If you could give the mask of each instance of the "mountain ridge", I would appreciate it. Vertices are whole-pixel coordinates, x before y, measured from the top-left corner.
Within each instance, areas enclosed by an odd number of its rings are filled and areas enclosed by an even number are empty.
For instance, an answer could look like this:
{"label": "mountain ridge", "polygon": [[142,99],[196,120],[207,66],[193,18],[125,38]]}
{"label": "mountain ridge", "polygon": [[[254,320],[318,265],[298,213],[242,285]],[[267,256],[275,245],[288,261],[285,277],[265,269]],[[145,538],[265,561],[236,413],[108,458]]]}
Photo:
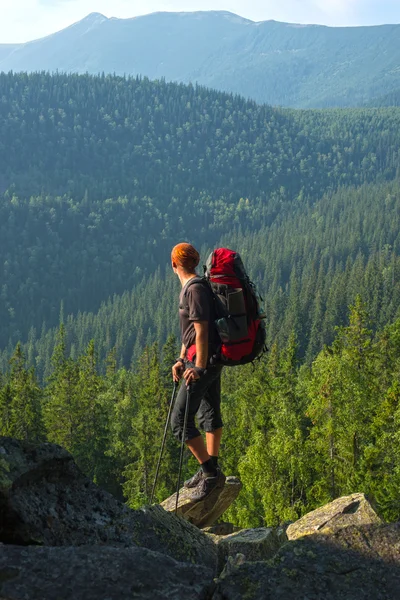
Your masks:
{"label": "mountain ridge", "polygon": [[131,75],[184,83],[198,83],[207,87],[244,96],[262,103],[300,108],[315,108],[364,106],[375,99],[389,94],[400,87],[400,24],[342,28],[281,22],[274,20],[255,22],[228,11],[166,12],[161,11],[128,19],[110,18],[95,12],[66,28],[49,36],[20,45],[0,46],[0,71],[52,72]]}
{"label": "mountain ridge", "polygon": [[96,11],[89,13],[81,19],[72,23],[63,29],[55,31],[47,35],[29,40],[22,43],[0,43],[0,48],[7,46],[20,47],[30,43],[39,41],[79,24],[96,17],[100,17],[105,21],[130,22],[143,19],[148,19],[157,16],[173,16],[180,17],[184,16],[211,15],[226,17],[232,17],[236,20],[246,23],[259,26],[265,24],[273,23],[297,29],[320,28],[330,30],[353,30],[372,29],[392,27],[400,27],[400,23],[392,23],[372,25],[363,25],[357,26],[353,25],[345,26],[333,26],[316,23],[299,23],[287,21],[280,21],[275,19],[253,20],[230,11],[224,10],[208,10],[186,11],[160,11],[162,10],[131,17],[116,17],[114,16],[108,17],[102,13]]}

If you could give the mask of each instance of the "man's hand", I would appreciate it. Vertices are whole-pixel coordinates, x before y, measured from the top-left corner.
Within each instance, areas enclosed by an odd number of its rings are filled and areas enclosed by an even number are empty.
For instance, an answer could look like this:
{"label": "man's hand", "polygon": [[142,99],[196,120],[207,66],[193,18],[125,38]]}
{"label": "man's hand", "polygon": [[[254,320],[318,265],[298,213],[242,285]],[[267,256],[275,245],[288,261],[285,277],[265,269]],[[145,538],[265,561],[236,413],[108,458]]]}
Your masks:
{"label": "man's hand", "polygon": [[185,380],[187,386],[189,386],[193,381],[197,381],[201,376],[204,372],[205,370],[198,367],[193,367],[195,368],[190,368],[185,370],[183,377]]}
{"label": "man's hand", "polygon": [[179,361],[175,363],[175,364],[172,368],[172,372],[173,380],[175,383],[179,382],[182,377],[184,369],[184,364],[180,361]]}

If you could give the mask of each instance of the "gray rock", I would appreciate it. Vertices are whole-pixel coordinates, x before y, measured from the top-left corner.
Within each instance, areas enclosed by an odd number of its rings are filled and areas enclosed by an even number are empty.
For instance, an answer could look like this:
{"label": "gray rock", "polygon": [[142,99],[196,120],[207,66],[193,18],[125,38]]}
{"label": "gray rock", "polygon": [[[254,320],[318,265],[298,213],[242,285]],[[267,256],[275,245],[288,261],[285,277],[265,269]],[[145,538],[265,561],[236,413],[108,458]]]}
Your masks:
{"label": "gray rock", "polygon": [[83,475],[67,452],[58,446],[50,444],[32,445],[7,438],[0,438],[0,446],[6,451],[1,454],[0,469],[0,541],[10,544],[61,546],[78,546],[91,544],[121,546],[140,546],[163,553],[177,560],[201,564],[213,569],[217,561],[217,551],[213,542],[194,526],[157,506],[133,511],[106,492],[99,488]]}
{"label": "gray rock", "polygon": [[181,563],[161,554],[139,548],[123,548],[92,546],[70,547],[34,547],[0,546],[0,599],[5,600],[133,600],[159,600],[184,598],[188,600],[204,600],[211,597],[213,586],[213,574],[211,570],[198,565],[192,565]]}
{"label": "gray rock", "polygon": [[253,561],[268,560],[274,556],[283,544],[287,542],[287,537],[284,528],[259,528],[257,529],[248,529],[229,535],[220,537],[216,539],[218,550],[218,572],[222,571],[229,557],[233,558],[238,554],[243,555],[246,561]]}
{"label": "gray rock", "polygon": [[289,540],[294,540],[306,535],[311,535],[317,533],[326,534],[333,533],[345,527],[356,525],[381,524],[383,522],[374,510],[364,494],[358,493],[349,496],[340,498],[330,503],[307,514],[299,520],[289,526],[287,530],[287,535]]}
{"label": "gray rock", "polygon": [[[237,498],[242,488],[242,484],[237,477],[230,476],[226,478],[225,485],[221,492],[213,493],[208,496],[205,500],[198,502],[193,502],[190,497],[192,491],[185,488],[181,489],[179,494],[178,509],[178,514],[193,524],[200,528],[204,528],[212,526],[218,520]],[[161,505],[166,511],[174,512],[176,503],[176,493],[163,502]]]}
{"label": "gray rock", "polygon": [[356,551],[366,558],[385,561],[387,565],[397,565],[400,569],[400,522],[386,525],[354,526],[341,529],[332,534],[313,536],[313,539],[317,540],[321,539],[322,542],[346,550]]}
{"label": "gray rock", "polygon": [[234,556],[229,556],[225,565],[222,573],[221,574],[221,579],[231,574],[236,568],[240,566],[246,562],[246,557],[242,554],[239,553]]}
{"label": "gray rock", "polygon": [[212,534],[218,536],[226,536],[241,530],[243,528],[237,527],[230,523],[221,522],[215,525],[208,527],[202,528],[203,533]]}
{"label": "gray rock", "polygon": [[311,535],[285,544],[273,559],[267,562],[246,563],[227,571],[218,583],[212,600],[286,600],[290,599],[303,600],[394,600],[400,599],[400,524],[377,526],[352,526],[341,530],[332,535]]}

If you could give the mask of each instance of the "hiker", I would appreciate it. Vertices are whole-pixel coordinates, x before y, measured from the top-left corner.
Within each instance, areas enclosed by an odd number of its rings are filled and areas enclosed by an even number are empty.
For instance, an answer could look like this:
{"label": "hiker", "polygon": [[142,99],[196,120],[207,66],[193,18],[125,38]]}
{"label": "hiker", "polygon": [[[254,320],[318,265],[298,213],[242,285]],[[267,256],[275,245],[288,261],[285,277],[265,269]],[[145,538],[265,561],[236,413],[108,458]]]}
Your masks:
{"label": "hiker", "polygon": [[[200,255],[194,247],[187,243],[181,243],[173,248],[171,256],[172,267],[182,286],[179,301],[179,312],[182,346],[180,355],[172,369],[173,378],[176,383],[183,378],[184,382],[180,387],[172,414],[171,424],[174,435],[180,442],[184,434],[184,441],[201,466],[193,477],[184,483],[184,487],[192,489],[191,499],[195,501],[203,500],[216,488],[224,487],[225,477],[217,465],[223,427],[220,410],[221,390],[221,377],[222,365],[209,363],[218,343],[218,339],[215,327],[214,303],[212,293],[206,284],[202,283],[195,270],[200,261]],[[188,422],[185,434],[183,433],[185,409],[188,395],[189,405]],[[206,434],[206,445],[195,423],[195,415],[199,426]]]}

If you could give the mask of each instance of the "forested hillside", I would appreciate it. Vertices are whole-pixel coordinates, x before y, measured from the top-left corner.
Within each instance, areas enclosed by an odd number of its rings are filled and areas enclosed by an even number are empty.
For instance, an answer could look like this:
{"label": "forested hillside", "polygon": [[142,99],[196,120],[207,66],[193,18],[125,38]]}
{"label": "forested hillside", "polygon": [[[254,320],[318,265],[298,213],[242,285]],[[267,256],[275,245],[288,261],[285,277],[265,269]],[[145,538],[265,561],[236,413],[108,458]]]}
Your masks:
{"label": "forested hillside", "polygon": [[300,25],[270,21],[256,23],[225,11],[206,11],[189,13],[157,13],[131,19],[109,19],[98,13],[92,13],[81,21],[48,37],[15,47],[11,53],[0,46],[0,71],[29,72],[39,71],[131,75],[204,85],[270,104],[302,108],[360,106],[400,87],[400,74],[398,68],[400,56],[399,25],[387,25],[370,27],[329,27],[314,25]]}
{"label": "forested hillside", "polygon": [[[57,325],[62,301],[65,314],[96,310],[111,295],[124,293],[165,263],[174,242],[186,238],[201,246],[213,247],[227,234],[234,245],[247,246],[246,230],[263,238],[288,215],[300,214],[326,193],[340,187],[394,179],[399,167],[400,111],[394,109],[300,112],[275,109],[202,88],[124,78],[38,75],[0,75],[0,249],[3,267],[0,301],[0,345],[27,339],[29,330]],[[274,279],[277,288],[287,285],[293,262]],[[268,292],[272,281],[266,278],[263,288]],[[361,198],[357,211],[363,211]],[[383,241],[387,232],[384,224]]]}
{"label": "forested hillside", "polygon": [[[225,370],[223,382],[223,416],[226,428],[220,463],[227,474],[239,474],[245,487],[224,518],[242,527],[271,526],[293,520],[332,499],[358,491],[369,494],[385,518],[394,521],[400,519],[400,457],[399,450],[400,398],[400,320],[373,335],[370,329],[371,323],[361,300],[356,297],[347,325],[338,330],[332,345],[321,352],[310,367],[299,366],[296,338],[294,332],[280,351],[274,344],[268,356],[254,366]],[[72,452],[79,465],[95,482],[127,500],[129,505],[136,508],[149,502],[171,391],[171,365],[178,346],[171,338],[161,352],[156,344],[147,348],[130,370],[116,368],[115,354],[111,351],[102,367],[103,375],[99,375],[96,348],[91,342],[80,357],[68,358],[65,347],[65,330],[61,326],[52,360],[52,373],[44,390],[39,386],[34,371],[26,368],[24,355],[18,345],[12,358],[10,373],[0,377],[0,434],[35,441],[47,439],[61,445]],[[180,444],[169,435],[155,500],[160,501],[175,491]],[[186,456],[183,475],[188,477],[197,466]]]}
{"label": "forested hillside", "polygon": [[[332,498],[358,490],[371,494],[387,519],[400,519],[399,390],[400,356],[400,188],[399,184],[400,108],[296,111],[259,106],[242,98],[197,87],[104,76],[2,74],[0,86],[0,435],[59,443],[72,452],[81,468],[94,480],[135,507],[147,502],[171,389],[171,363],[177,352],[177,300],[179,285],[169,266],[170,247],[185,239],[200,247],[203,260],[215,245],[225,245],[239,251],[265,299],[269,352],[257,365],[224,371],[223,401],[226,430],[222,458],[227,474],[240,474],[245,489],[227,517],[240,526],[270,525],[294,519]],[[160,475],[159,500],[175,490],[178,446],[170,437]],[[195,464],[186,461],[185,470],[189,475]]]}
{"label": "forested hillside", "polygon": [[[267,315],[268,344],[285,344],[292,332],[296,331],[299,357],[311,361],[323,346],[333,341],[335,325],[345,325],[349,306],[360,293],[376,327],[381,328],[400,314],[400,188],[396,181],[388,184],[365,185],[360,188],[341,188],[337,193],[330,193],[314,204],[297,203],[277,216],[271,225],[243,231],[234,224],[242,222],[250,206],[243,201],[229,213],[232,231],[219,240],[220,244],[240,250],[251,275],[257,283],[264,298]],[[164,254],[161,268],[151,275],[142,278],[132,291],[105,301],[97,313],[82,312],[75,316],[60,315],[65,321],[66,348],[74,357],[83,353],[93,338],[102,363],[113,348],[118,366],[129,365],[140,356],[144,346],[157,342],[162,345],[171,333],[178,334],[176,299],[179,293],[179,283],[168,265],[164,271]],[[35,365],[40,379],[48,377],[52,371],[51,358],[57,335],[57,328],[37,330],[32,328],[25,349],[29,364]],[[14,348],[11,342],[0,357],[0,365],[6,371],[8,359]],[[204,262],[210,248],[202,246],[202,255]]]}

